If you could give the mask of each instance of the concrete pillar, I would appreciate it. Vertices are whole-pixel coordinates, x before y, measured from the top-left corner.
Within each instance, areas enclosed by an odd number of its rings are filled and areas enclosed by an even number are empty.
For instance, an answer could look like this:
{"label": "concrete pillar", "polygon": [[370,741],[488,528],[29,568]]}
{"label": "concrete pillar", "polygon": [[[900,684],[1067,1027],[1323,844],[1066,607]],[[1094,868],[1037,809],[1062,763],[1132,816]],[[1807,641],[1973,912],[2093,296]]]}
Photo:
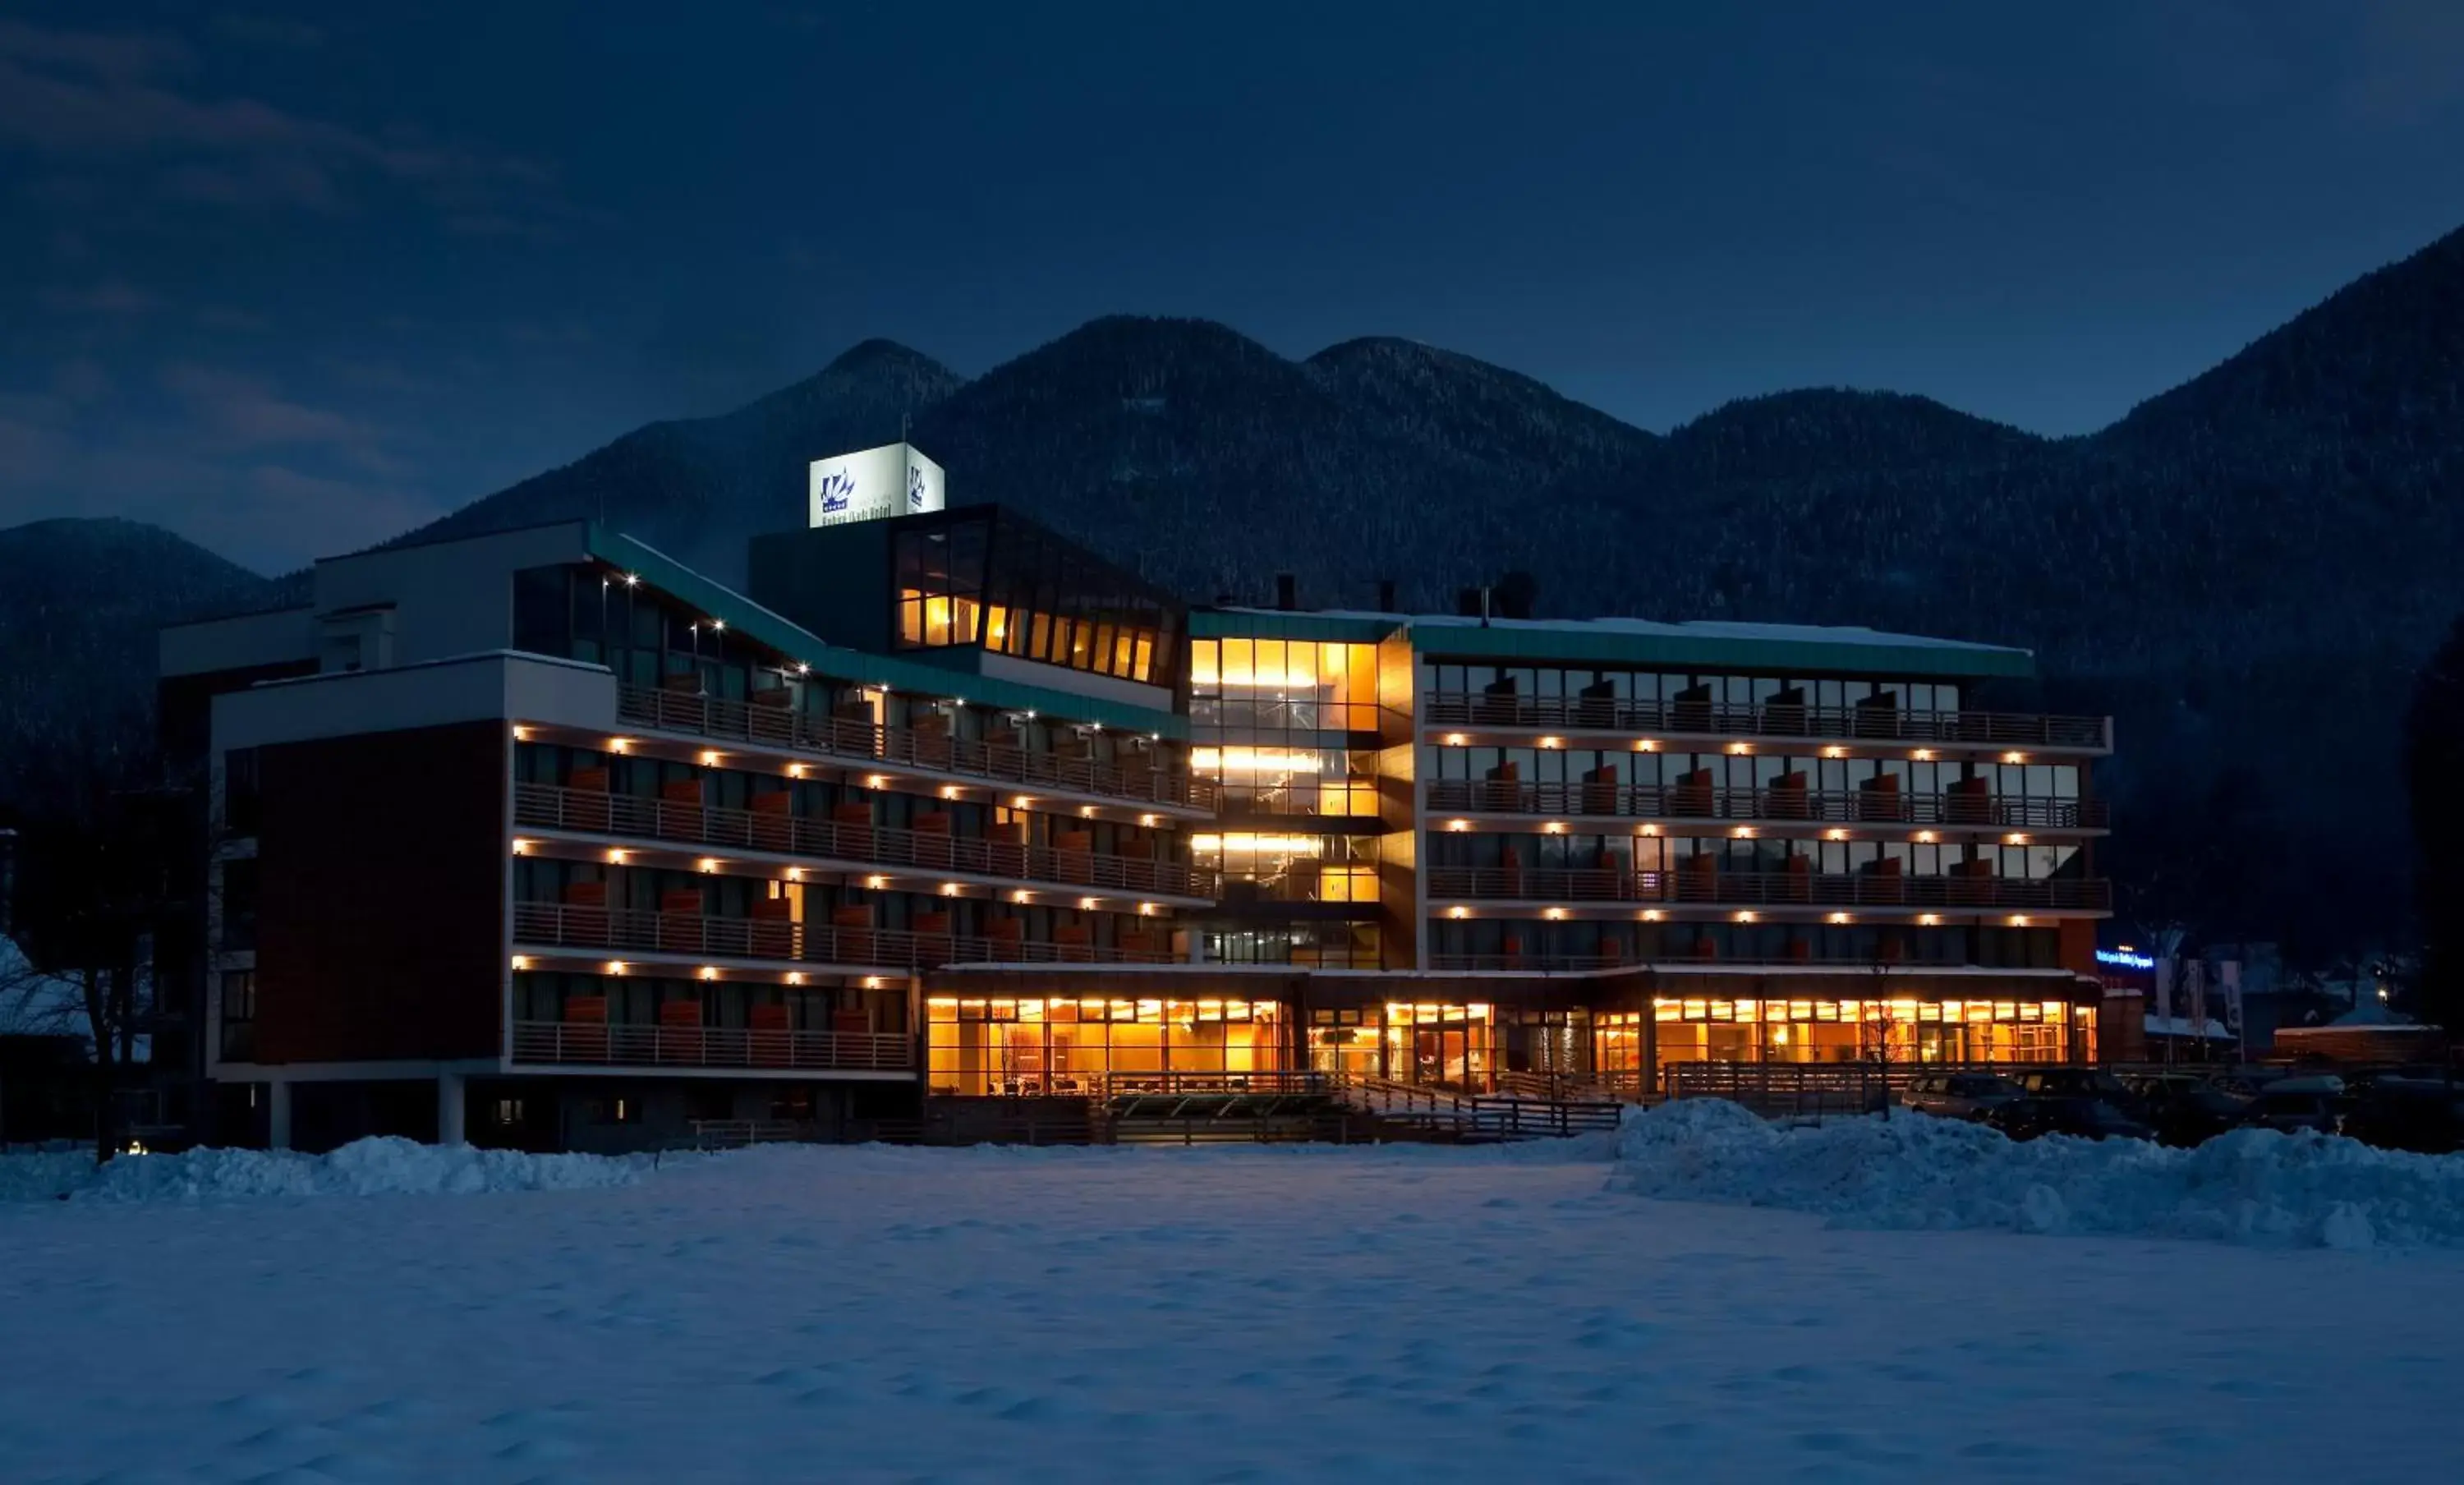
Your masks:
{"label": "concrete pillar", "polygon": [[456,1073],[441,1073],[438,1079],[438,1127],[437,1141],[441,1146],[467,1143],[465,1120],[467,1100],[465,1076]]}
{"label": "concrete pillar", "polygon": [[285,1151],[292,1147],[292,1089],[289,1081],[275,1080],[268,1085],[269,1110],[269,1148]]}

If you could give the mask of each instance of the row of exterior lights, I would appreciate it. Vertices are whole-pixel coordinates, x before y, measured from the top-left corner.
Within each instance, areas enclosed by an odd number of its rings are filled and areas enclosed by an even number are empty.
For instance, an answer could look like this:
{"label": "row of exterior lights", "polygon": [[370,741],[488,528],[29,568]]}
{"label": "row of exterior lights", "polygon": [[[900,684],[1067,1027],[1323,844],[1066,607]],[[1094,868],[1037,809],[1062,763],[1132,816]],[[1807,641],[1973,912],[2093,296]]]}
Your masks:
{"label": "row of exterior lights", "polygon": [[[1726,743],[1725,752],[1730,756],[1742,757],[1754,756],[1755,744],[1744,741]],[[1566,739],[1556,736],[1542,736],[1535,741],[1541,750],[1557,750],[1566,747]],[[1441,743],[1450,746],[1465,746],[1470,744],[1469,734],[1455,732],[1442,735]],[[1841,745],[1826,745],[1820,751],[1824,759],[1837,760],[1848,758],[1851,750]],[[1920,748],[1909,751],[1909,761],[1921,763],[1937,761],[1937,753],[1935,749]],[[1638,753],[1657,753],[1661,746],[1658,740],[1636,740],[1631,750]],[[2029,760],[2024,752],[2009,751],[2000,754],[2000,763],[2007,765],[2025,765]]]}
{"label": "row of exterior lights", "polygon": [[[700,857],[695,867],[703,875],[719,875],[736,864],[719,857]],[[627,848],[608,848],[600,854],[606,865],[618,866],[627,865],[633,853]],[[890,876],[874,873],[864,877],[863,886],[868,890],[891,890]],[[516,837],[510,842],[513,855],[530,855],[537,843],[525,837]],[[1008,900],[1023,905],[1034,902],[1036,895],[1031,889],[1012,889],[1007,892]],[[937,887],[939,896],[957,898],[965,896],[964,884],[946,880]],[[804,869],[793,866],[783,870],[783,880],[797,884],[806,879]],[[1078,910],[1094,911],[1101,909],[1101,898],[1082,896],[1076,902]],[[1155,916],[1161,910],[1155,901],[1140,901],[1135,908],[1138,916]]]}
{"label": "row of exterior lights", "polygon": [[[610,960],[601,966],[605,974],[620,977],[629,973],[634,966],[629,961]],[[694,978],[704,982],[715,982],[723,979],[723,971],[716,966],[704,965],[697,968]],[[792,986],[800,986],[808,984],[808,976],[803,971],[786,971],[779,977],[781,984]],[[861,987],[869,989],[882,988],[886,984],[885,976],[868,975],[861,978]],[[509,961],[514,971],[525,971],[533,966],[529,956],[516,955]],[[760,971],[754,971],[757,982],[766,978]]]}
{"label": "row of exterior lights", "polygon": [[[1450,832],[1464,832],[1473,830],[1473,822],[1466,818],[1448,819],[1445,829]],[[1730,831],[1732,838],[1746,840],[1758,838],[1758,827],[1737,826]],[[1854,838],[1850,830],[1835,828],[1825,831],[1823,838],[1835,842],[1844,842]],[[1938,831],[1922,830],[1910,837],[1914,844],[1938,844]],[[1565,834],[1570,828],[1565,821],[1548,821],[1541,827],[1544,834]],[[2031,845],[2031,837],[2025,833],[2013,832],[2004,835],[2003,843],[2011,847]],[[1638,835],[1656,839],[1661,833],[1661,826],[1646,823],[1637,829]]]}
{"label": "row of exterior lights", "polygon": [[[1731,915],[1731,920],[1742,925],[1763,921],[1762,914],[1753,910],[1738,910]],[[1856,920],[1848,912],[1832,912],[1823,920],[1832,925],[1852,925]],[[1475,915],[1467,906],[1456,905],[1447,909],[1446,916],[1453,920],[1468,920]],[[1543,918],[1549,920],[1565,920],[1570,916],[1568,908],[1551,906],[1543,910]],[[1657,923],[1664,920],[1664,913],[1656,909],[1644,909],[1638,914],[1639,921]],[[1914,922],[1920,926],[1940,926],[1942,921],[1941,914],[1919,914]],[[2034,920],[2026,915],[2013,915],[2007,919],[2007,925],[2014,927],[2030,927]]]}

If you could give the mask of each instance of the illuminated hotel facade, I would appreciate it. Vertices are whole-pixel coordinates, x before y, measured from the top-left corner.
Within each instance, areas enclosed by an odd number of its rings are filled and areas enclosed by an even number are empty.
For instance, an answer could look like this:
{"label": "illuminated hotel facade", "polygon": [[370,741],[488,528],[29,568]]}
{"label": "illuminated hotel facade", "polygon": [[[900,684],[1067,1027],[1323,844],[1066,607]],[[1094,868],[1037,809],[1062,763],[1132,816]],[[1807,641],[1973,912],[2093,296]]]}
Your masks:
{"label": "illuminated hotel facade", "polygon": [[201,1038],[226,1111],[273,1142],[318,1144],[373,1130],[545,1146],[621,1147],[667,1137],[696,1119],[790,1119],[833,1128],[913,1116],[936,1099],[1104,1097],[1129,1087],[1315,1072],[1331,1081],[1488,1091],[1536,1077],[1644,1094],[1683,1062],[2082,1061],[2100,1054],[2096,928],[2110,907],[2093,854],[2107,823],[2089,770],[2111,747],[2106,721],[1991,710],[1991,694],[2030,678],[2025,652],[1846,630],[1189,607],[1005,509],[930,502],[824,520],[817,464],[814,526],[754,540],[739,590],[586,521],[376,551],[319,564],[310,605],[165,632],[165,747],[213,799]]}

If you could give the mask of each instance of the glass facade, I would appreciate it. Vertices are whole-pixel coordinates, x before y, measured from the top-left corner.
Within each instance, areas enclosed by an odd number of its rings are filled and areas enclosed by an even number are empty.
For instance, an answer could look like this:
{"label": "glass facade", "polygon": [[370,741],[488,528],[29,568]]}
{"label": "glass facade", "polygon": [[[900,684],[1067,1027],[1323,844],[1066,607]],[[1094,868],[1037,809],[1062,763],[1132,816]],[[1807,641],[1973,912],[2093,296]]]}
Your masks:
{"label": "glass facade", "polygon": [[894,643],[900,650],[979,646],[988,652],[1167,688],[1177,683],[1182,614],[1177,602],[1030,522],[988,507],[903,521],[893,536]]}
{"label": "glass facade", "polygon": [[1237,999],[982,998],[934,996],[927,1003],[929,1088],[935,1093],[961,1096],[1095,1096],[1172,1083],[1180,1087],[1220,1077],[1232,1084],[1242,1075],[1286,1069],[1283,1011],[1278,1004]]}
{"label": "glass facade", "polygon": [[1948,1063],[1953,1062],[2045,1063],[2095,1058],[2096,1008],[2042,999],[1876,998],[1733,999],[1705,996],[1654,999],[1652,1013],[1659,1063],[1691,1061]]}

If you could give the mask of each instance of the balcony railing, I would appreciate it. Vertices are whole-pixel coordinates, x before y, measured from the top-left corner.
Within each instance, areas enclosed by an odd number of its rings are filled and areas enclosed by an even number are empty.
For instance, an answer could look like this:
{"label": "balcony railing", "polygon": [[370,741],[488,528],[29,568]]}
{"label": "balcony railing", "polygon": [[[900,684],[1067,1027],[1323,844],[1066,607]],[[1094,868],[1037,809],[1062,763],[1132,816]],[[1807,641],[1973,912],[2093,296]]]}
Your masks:
{"label": "balcony railing", "polygon": [[1704,964],[1773,970],[1847,969],[1896,975],[1915,975],[1965,966],[1903,960],[1877,961],[1871,957],[1851,959],[1808,957],[1716,957],[1665,950],[1648,955],[1583,954],[1548,952],[1432,953],[1425,967],[1435,970],[1491,972],[1590,972],[1644,967],[1678,967]]}
{"label": "balcony railing", "polygon": [[1607,698],[1536,697],[1502,694],[1447,692],[1426,694],[1421,706],[1424,724],[1729,737],[1798,738],[2014,747],[2038,746],[2102,750],[2110,747],[2108,719],[1969,711],[1920,711],[1860,706],[1814,706],[1768,702],[1742,704]]}
{"label": "balcony railing", "polygon": [[784,707],[669,692],[651,687],[626,685],[619,688],[618,715],[624,721],[647,728],[802,750],[868,763],[901,765],[1023,786],[1094,795],[1139,804],[1213,810],[1216,791],[1214,782],[1160,769],[1134,769],[1033,752],[1023,748],[879,725],[864,720],[806,714]]}
{"label": "balcony railing", "polygon": [[935,832],[797,818],[783,813],[731,809],[545,785],[517,784],[514,794],[517,825],[644,838],[694,846],[730,847],[877,866],[957,872],[1086,888],[1204,898],[1212,896],[1213,875],[1169,861],[1031,846]]}
{"label": "balcony railing", "polygon": [[1905,907],[1965,909],[2110,910],[2110,883],[2102,879],[1894,875],[1876,874],[1641,872],[1608,868],[1585,869],[1433,867],[1428,872],[1428,895],[1437,899],[1510,899],[1557,903],[1607,901],[1739,906]]}
{"label": "balcony railing", "polygon": [[535,948],[577,948],[612,953],[663,953],[715,958],[736,958],[899,968],[928,967],[954,963],[1170,963],[1169,951],[1024,941],[992,936],[821,926],[780,921],[524,901],[514,906],[514,935],[517,945]]}
{"label": "balcony railing", "polygon": [[2072,830],[2106,828],[2110,816],[2105,801],[2041,797],[1902,793],[1877,790],[1737,789],[1684,786],[1568,782],[1436,780],[1429,785],[1429,808],[1433,812],[1499,813],[1549,816],[1613,816],[1656,819],[1695,818],[1823,824],[1897,824],[2000,830]]}
{"label": "balcony railing", "polygon": [[512,1029],[512,1054],[516,1063],[661,1067],[711,1067],[797,1071],[905,1072],[916,1067],[913,1039],[905,1034],[589,1023],[515,1022]]}

